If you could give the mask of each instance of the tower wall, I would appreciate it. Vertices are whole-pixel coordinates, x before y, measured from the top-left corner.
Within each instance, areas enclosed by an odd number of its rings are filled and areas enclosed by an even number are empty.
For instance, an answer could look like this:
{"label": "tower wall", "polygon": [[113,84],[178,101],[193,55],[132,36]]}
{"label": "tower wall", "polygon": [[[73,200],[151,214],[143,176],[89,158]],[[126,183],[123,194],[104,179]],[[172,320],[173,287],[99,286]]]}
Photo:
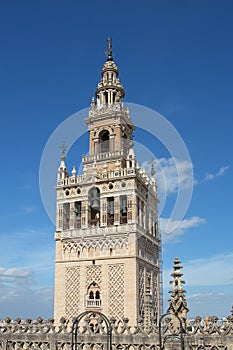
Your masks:
{"label": "tower wall", "polygon": [[65,315],[70,321],[77,315],[84,311],[89,309],[88,304],[91,300],[88,297],[87,293],[89,285],[95,280],[101,291],[100,301],[101,305],[97,307],[92,306],[92,308],[102,312],[110,318],[122,319],[128,317],[135,325],[137,321],[136,309],[134,306],[134,300],[137,300],[137,287],[136,283],[137,269],[135,258],[121,258],[115,259],[111,258],[106,259],[96,260],[94,266],[92,260],[88,261],[57,263],[55,276],[57,285],[55,288],[56,292],[55,297],[55,319],[58,320]]}

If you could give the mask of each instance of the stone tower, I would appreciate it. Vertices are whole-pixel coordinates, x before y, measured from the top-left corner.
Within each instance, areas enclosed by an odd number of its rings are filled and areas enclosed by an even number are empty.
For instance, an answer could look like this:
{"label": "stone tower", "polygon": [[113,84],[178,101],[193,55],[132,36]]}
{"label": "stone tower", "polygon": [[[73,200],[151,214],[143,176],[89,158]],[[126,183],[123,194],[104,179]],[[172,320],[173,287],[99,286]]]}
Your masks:
{"label": "stone tower", "polygon": [[157,196],[153,170],[150,177],[138,166],[134,152],[132,138],[134,127],[128,108],[123,106],[124,89],[118,77],[118,66],[113,62],[111,39],[108,40],[107,60],[102,67],[102,78],[96,90],[96,98],[92,99],[89,114],[86,120],[89,132],[89,154],[82,157],[83,174],[78,176],[74,166],[70,176],[67,171],[65,161],[65,150],[63,150],[57,177],[57,217],[55,237],[56,243],[55,278],[55,295],[54,316],[57,322],[62,316],[71,319],[86,310],[96,310],[100,311],[110,318],[120,319],[129,318],[130,325],[135,325],[139,320],[143,320],[147,325],[158,319],[160,312],[160,264],[159,260],[160,242],[158,227]]}

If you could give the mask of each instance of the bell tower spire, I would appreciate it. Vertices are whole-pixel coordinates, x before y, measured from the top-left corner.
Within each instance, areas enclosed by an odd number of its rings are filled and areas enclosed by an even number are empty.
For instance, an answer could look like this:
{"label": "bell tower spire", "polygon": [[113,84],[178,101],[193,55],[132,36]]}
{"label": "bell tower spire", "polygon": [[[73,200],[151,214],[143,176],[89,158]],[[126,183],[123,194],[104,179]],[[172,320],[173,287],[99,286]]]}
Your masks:
{"label": "bell tower spire", "polygon": [[133,150],[132,136],[134,131],[134,126],[130,117],[129,109],[123,105],[123,99],[125,95],[124,89],[118,77],[118,68],[116,64],[113,60],[112,51],[112,42],[110,38],[108,38],[108,44],[106,53],[107,59],[102,68],[102,77],[96,89],[96,102],[94,96],[91,100],[89,114],[86,120],[90,134],[90,138],[89,155],[83,157],[84,171],[90,171],[90,167],[93,172],[93,160],[96,164],[94,170],[99,171],[102,169],[103,165],[108,167],[111,165],[114,169],[116,160],[118,160],[119,166],[127,167],[125,165],[129,163],[136,166],[136,159]]}
{"label": "bell tower spire", "polygon": [[109,105],[111,106],[116,103],[122,103],[125,95],[124,89],[118,77],[118,68],[113,60],[112,49],[112,40],[108,37],[108,45],[106,55],[108,60],[104,64],[102,70],[102,78],[97,88],[96,93],[97,105],[98,107],[103,106]]}

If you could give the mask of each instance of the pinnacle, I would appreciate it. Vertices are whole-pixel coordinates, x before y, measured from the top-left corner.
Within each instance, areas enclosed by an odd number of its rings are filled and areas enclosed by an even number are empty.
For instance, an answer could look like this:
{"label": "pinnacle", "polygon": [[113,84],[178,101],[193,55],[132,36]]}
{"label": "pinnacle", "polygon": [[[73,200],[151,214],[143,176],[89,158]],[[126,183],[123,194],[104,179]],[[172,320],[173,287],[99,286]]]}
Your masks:
{"label": "pinnacle", "polygon": [[174,313],[178,316],[184,319],[186,319],[186,313],[189,311],[187,307],[187,304],[185,296],[186,291],[182,288],[182,286],[185,282],[186,281],[180,279],[183,275],[180,270],[183,267],[179,264],[181,263],[179,259],[175,257],[173,267],[174,271],[171,275],[174,279],[169,283],[172,284],[172,290],[169,291],[170,295],[171,293],[171,297],[169,300],[169,305],[168,312],[173,313]]}

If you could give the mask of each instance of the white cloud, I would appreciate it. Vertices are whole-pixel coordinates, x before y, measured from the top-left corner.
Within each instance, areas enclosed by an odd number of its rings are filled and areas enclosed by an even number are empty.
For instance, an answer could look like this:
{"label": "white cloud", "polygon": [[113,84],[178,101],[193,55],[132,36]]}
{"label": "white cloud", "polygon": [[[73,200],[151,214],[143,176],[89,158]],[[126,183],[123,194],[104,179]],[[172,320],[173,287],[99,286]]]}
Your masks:
{"label": "white cloud", "polygon": [[231,294],[203,292],[204,293],[197,293],[185,296],[190,310],[189,314],[189,318],[193,318],[198,315],[202,317],[211,316],[216,316],[220,318],[224,318],[230,314],[231,308],[232,303],[233,293]]}
{"label": "white cloud", "polygon": [[[220,254],[210,257],[194,259],[186,262],[182,260],[183,271],[184,275],[184,279],[187,287],[196,287],[219,286],[224,286],[233,285],[233,268],[232,270],[233,262],[233,253],[226,254]],[[164,286],[167,287],[169,286],[168,282],[170,279],[171,269],[166,269],[163,271],[164,279]]]}
{"label": "white cloud", "polygon": [[19,268],[15,267],[11,268],[6,268],[0,267],[0,277],[6,277],[23,278],[28,277],[32,275],[32,269],[26,268]]}
{"label": "white cloud", "polygon": [[12,318],[20,317],[23,319],[29,318],[36,319],[39,315],[46,319],[53,316],[53,287],[42,288],[38,288],[34,289],[24,285],[6,286],[6,285],[0,288],[0,300],[1,318],[4,318],[8,316]]}
{"label": "white cloud", "polygon": [[[215,315],[219,317],[224,317],[230,314],[233,297],[233,287],[229,293],[230,286],[233,286],[233,272],[232,268],[233,264],[233,252],[224,254],[220,254],[209,257],[200,258],[187,261],[182,261],[183,271],[184,276],[181,278],[186,282],[183,288],[187,290],[186,297],[190,311],[188,315],[189,319],[198,315],[204,317],[208,315]],[[168,269],[163,269],[163,276],[164,296],[165,308],[167,308],[168,304],[166,296],[167,295],[167,291],[171,289],[169,282],[173,278],[169,275],[172,273],[172,267]]]}
{"label": "white cloud", "polygon": [[221,166],[219,170],[215,174],[207,173],[206,172],[205,177],[203,181],[209,181],[214,179],[214,178],[222,176],[229,168],[229,166]]}
{"label": "white cloud", "polygon": [[192,171],[192,164],[188,162],[172,158],[160,158],[157,162],[155,167],[156,171],[156,178],[158,186],[161,192],[164,192],[168,194],[175,193],[179,190],[187,189],[193,186],[192,179],[190,175]]}
{"label": "white cloud", "polygon": [[[1,317],[5,318],[7,316],[14,318],[19,317],[24,318],[29,317],[34,319],[40,315],[45,318],[52,317],[53,299],[53,288],[47,285],[47,286],[42,287],[40,282],[40,287],[37,287],[39,282],[35,280],[36,275],[32,269],[28,268],[8,268],[0,267],[0,303]],[[48,284],[52,284],[52,279],[50,279]]]}
{"label": "white cloud", "polygon": [[[158,190],[160,194],[164,193],[168,194],[175,193],[179,190],[183,190],[189,188],[193,186],[192,178],[191,173],[192,175],[192,163],[185,161],[173,158],[174,157],[168,158],[162,157],[164,158],[156,159],[155,168],[156,174],[155,172],[156,181],[158,186]],[[144,168],[149,174],[151,166],[149,161],[144,161],[140,167]]]}
{"label": "white cloud", "polygon": [[[171,210],[171,217],[173,214],[174,210],[185,205],[187,210],[191,197],[191,193],[185,191],[192,191],[193,186],[198,184],[204,181],[208,181],[221,176],[228,170],[229,166],[221,166],[216,174],[207,173],[204,180],[198,181],[193,178],[193,166],[191,162],[176,159],[172,157],[168,158],[163,157],[163,158],[156,159],[155,166],[155,175],[158,189],[159,207],[160,216],[163,216],[163,210],[166,209],[166,205],[169,195],[173,194],[177,195],[177,200],[174,204],[173,210]],[[161,218],[160,225],[162,235],[164,242],[170,241],[184,234],[186,230],[204,223],[205,219],[196,216],[192,218],[182,220],[182,216],[178,221],[176,215],[176,221],[172,216],[172,220]],[[144,161],[141,166],[149,173],[151,169],[151,161]],[[178,197],[180,201],[178,205]]]}
{"label": "white cloud", "polygon": [[34,283],[33,278],[33,270],[30,268],[22,268],[18,267],[8,268],[0,267],[0,289],[4,291],[5,289],[9,289],[9,293],[11,291],[13,294],[14,289],[21,288],[25,287]]}
{"label": "white cloud", "polygon": [[[189,309],[188,316],[189,319],[194,319],[198,315],[204,318],[208,316],[216,316],[220,318],[227,317],[231,312],[231,308],[233,296],[233,293],[229,294],[229,293],[225,294],[220,292],[208,292],[202,291],[204,292],[189,294],[187,293],[186,297],[187,303]],[[165,297],[164,304],[166,310],[168,307],[168,302]]]}
{"label": "white cloud", "polygon": [[[225,174],[225,173],[229,168],[229,166],[221,166],[217,172],[213,174],[208,172],[205,175],[204,179],[201,181],[194,180],[191,175],[193,167],[192,163],[173,158],[174,157],[167,158],[163,157],[163,158],[156,159],[155,167],[156,173],[155,175],[158,187],[159,196],[163,196],[165,194],[171,194],[176,193],[180,190],[186,189],[198,184],[206,181],[210,181]],[[144,161],[141,166],[143,168],[150,174],[151,163],[150,161]]]}
{"label": "white cloud", "polygon": [[185,231],[191,228],[196,227],[204,223],[205,223],[205,219],[196,216],[191,218],[185,219],[181,221],[176,220],[172,220],[168,218],[160,218],[159,222],[160,224],[160,229],[163,243],[165,243],[169,241],[173,241],[179,237],[185,234]]}
{"label": "white cloud", "polygon": [[186,284],[190,286],[205,286],[228,285],[233,285],[233,268],[232,270],[233,262],[233,253],[226,254],[221,254],[208,258],[204,258],[192,260],[186,263],[185,264]]}

